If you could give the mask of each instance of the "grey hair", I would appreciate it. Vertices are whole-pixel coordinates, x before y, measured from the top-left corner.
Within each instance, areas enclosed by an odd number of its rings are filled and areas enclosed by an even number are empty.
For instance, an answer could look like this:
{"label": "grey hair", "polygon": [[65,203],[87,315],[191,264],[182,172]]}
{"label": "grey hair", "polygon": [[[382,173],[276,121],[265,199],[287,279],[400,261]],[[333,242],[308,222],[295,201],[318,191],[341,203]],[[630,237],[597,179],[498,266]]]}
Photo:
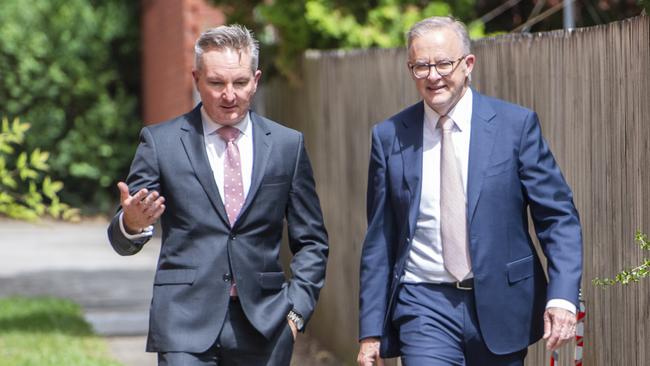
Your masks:
{"label": "grey hair", "polygon": [[202,65],[202,56],[204,52],[211,50],[221,50],[230,49],[240,52],[244,51],[251,55],[251,69],[254,73],[258,69],[259,59],[259,43],[254,37],[252,32],[245,27],[237,24],[221,26],[209,29],[203,32],[196,41],[194,49],[195,55],[195,68],[200,69]]}
{"label": "grey hair", "polygon": [[450,16],[434,16],[420,21],[412,26],[407,33],[407,45],[409,50],[410,50],[413,40],[429,32],[437,29],[446,28],[455,31],[462,43],[463,51],[464,54],[468,54],[471,52],[470,47],[471,44],[468,32],[464,24],[458,20]]}

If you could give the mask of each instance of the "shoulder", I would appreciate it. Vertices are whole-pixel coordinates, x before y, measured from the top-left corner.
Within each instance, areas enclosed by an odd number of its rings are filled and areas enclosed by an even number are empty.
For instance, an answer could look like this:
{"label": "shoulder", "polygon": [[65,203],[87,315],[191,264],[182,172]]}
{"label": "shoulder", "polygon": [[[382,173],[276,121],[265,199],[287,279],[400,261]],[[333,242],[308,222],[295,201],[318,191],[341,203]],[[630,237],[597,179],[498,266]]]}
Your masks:
{"label": "shoulder", "polygon": [[480,113],[486,110],[492,110],[498,118],[510,121],[522,121],[535,113],[534,111],[526,107],[500,99],[481,94],[473,90],[474,99],[473,103],[477,104],[473,111],[477,111]]}
{"label": "shoulder", "polygon": [[396,132],[400,127],[400,125],[408,126],[415,124],[419,124],[423,121],[424,111],[424,106],[422,101],[420,101],[404,109],[390,117],[378,123],[373,126],[373,134],[377,134],[379,138],[394,136]]}
{"label": "shoulder", "polygon": [[266,117],[260,115],[254,112],[251,112],[251,120],[253,124],[253,128],[261,129],[262,132],[266,132],[270,134],[273,138],[278,139],[282,141],[298,141],[302,139],[302,133],[294,129],[285,126]]}
{"label": "shoulder", "polygon": [[155,136],[163,136],[168,134],[173,131],[174,132],[179,131],[180,129],[192,127],[198,127],[193,125],[201,124],[200,110],[197,107],[191,111],[162,122],[146,126],[143,130],[146,130]]}

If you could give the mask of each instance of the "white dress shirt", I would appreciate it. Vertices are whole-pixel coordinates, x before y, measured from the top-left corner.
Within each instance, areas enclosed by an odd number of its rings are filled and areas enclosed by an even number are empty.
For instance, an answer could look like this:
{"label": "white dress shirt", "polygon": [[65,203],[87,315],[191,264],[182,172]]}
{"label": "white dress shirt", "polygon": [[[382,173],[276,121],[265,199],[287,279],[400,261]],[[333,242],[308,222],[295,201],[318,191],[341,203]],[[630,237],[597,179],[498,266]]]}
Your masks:
{"label": "white dress shirt", "polygon": [[[431,283],[456,282],[455,278],[445,270],[442,252],[440,218],[440,160],[442,131],[436,126],[440,116],[424,102],[423,148],[422,187],[420,203],[414,236],[406,264],[402,282],[409,283]],[[466,198],[467,196],[467,183],[473,97],[471,89],[468,88],[464,94],[448,115],[454,122],[452,137],[456,159],[461,171],[462,180]],[[576,310],[575,304],[563,299],[549,299],[546,307],[557,307],[565,309],[575,314]],[[470,272],[466,278],[472,278],[474,274]]]}
{"label": "white dress shirt", "polygon": [[[443,261],[440,224],[440,165],[442,132],[437,126],[440,115],[424,102],[422,187],[419,211],[414,234],[402,281],[410,283],[426,282],[430,283],[453,282],[457,280],[445,270]],[[472,111],[472,91],[468,88],[456,105],[448,114],[454,123],[452,137],[456,159],[460,168],[464,192],[467,197],[467,179]],[[470,271],[469,278],[473,276]]]}
{"label": "white dress shirt", "polygon": [[[224,191],[224,162],[227,145],[225,141],[220,137],[216,131],[223,126],[213,121],[207,114],[203,108],[201,108],[205,145],[208,158],[219,192],[222,202],[225,202]],[[238,123],[233,126],[241,132],[235,142],[239,150],[241,162],[243,190],[244,198],[247,196],[251,183],[253,159],[253,126],[250,119],[250,113],[247,113],[245,117]]]}
{"label": "white dress shirt", "polygon": [[[224,161],[227,144],[215,131],[224,126],[215,122],[210,118],[202,107],[201,112],[204,135],[204,142],[209,162],[222,202],[225,202],[224,191]],[[232,127],[239,129],[240,133],[235,142],[239,150],[241,162],[243,190],[244,197],[246,197],[250,188],[251,183],[253,159],[253,125],[250,119],[250,113],[247,113],[245,117],[240,122]],[[127,239],[132,240],[148,237],[153,235],[153,226],[146,227],[141,233],[135,234],[129,234],[125,229],[123,222],[123,213],[121,213],[119,219],[120,228],[123,234]]]}

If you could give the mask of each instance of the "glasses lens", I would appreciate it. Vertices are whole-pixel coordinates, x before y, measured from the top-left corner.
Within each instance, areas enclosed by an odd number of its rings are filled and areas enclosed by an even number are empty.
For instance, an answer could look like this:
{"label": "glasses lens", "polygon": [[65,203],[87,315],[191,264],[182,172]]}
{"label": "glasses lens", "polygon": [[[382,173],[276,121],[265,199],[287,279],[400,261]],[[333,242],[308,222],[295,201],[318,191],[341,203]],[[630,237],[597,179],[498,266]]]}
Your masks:
{"label": "glasses lens", "polygon": [[426,64],[417,64],[413,66],[413,73],[416,78],[425,78],[429,75],[430,66]]}
{"label": "glasses lens", "polygon": [[445,76],[449,74],[453,69],[453,63],[449,61],[443,61],[445,62],[440,62],[436,64],[436,69],[438,73],[442,76]]}

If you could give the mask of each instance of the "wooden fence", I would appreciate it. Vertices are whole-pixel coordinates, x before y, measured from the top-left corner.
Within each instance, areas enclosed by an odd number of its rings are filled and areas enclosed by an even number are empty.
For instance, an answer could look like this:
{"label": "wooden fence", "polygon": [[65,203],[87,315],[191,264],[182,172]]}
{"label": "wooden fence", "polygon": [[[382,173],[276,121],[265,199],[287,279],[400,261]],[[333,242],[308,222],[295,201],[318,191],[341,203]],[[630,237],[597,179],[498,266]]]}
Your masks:
{"label": "wooden fence", "polygon": [[[650,280],[627,287],[595,288],[590,281],[597,276],[611,276],[620,269],[640,263],[644,254],[633,242],[634,232],[640,230],[650,233],[650,33],[650,20],[646,15],[626,21],[568,32],[561,31],[528,35],[511,35],[481,40],[472,45],[478,60],[473,75],[473,85],[481,92],[527,106],[538,112],[544,133],[573,190],[583,226],[584,242],[584,264],[583,289],[587,309],[584,365],[650,365]],[[326,284],[309,331],[349,364],[353,364],[357,352],[358,302],[358,263],[366,226],[365,197],[371,126],[418,100],[417,93],[407,71],[405,50],[308,52],[303,60],[303,85],[295,88],[279,82],[267,84],[257,103],[266,115],[304,132],[330,236],[331,251]],[[540,343],[530,348],[527,365],[549,365],[549,357]],[[561,350],[561,365],[573,364],[573,344]]]}

